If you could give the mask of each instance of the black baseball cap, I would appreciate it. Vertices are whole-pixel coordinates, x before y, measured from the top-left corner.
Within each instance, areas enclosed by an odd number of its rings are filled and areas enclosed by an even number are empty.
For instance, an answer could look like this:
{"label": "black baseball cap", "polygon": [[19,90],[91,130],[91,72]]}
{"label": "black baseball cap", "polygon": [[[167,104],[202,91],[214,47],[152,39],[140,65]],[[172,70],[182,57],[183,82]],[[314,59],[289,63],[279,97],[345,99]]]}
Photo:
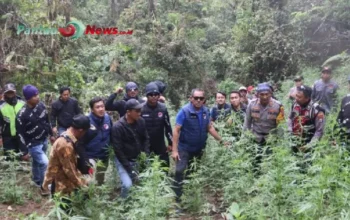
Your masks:
{"label": "black baseball cap", "polygon": [[141,109],[143,105],[137,100],[135,99],[130,99],[126,102],[125,107],[125,109],[128,110],[137,109]]}
{"label": "black baseball cap", "polygon": [[87,130],[90,128],[90,121],[89,117],[82,114],[79,114],[73,117],[72,125],[71,125],[73,128]]}
{"label": "black baseball cap", "polygon": [[148,84],[147,84],[145,88],[146,95],[147,95],[151,93],[158,93],[159,95],[159,92],[160,94],[159,89],[156,83],[152,82]]}
{"label": "black baseball cap", "polygon": [[10,91],[16,92],[16,89],[14,84],[13,83],[9,83],[5,85],[3,91],[4,94]]}

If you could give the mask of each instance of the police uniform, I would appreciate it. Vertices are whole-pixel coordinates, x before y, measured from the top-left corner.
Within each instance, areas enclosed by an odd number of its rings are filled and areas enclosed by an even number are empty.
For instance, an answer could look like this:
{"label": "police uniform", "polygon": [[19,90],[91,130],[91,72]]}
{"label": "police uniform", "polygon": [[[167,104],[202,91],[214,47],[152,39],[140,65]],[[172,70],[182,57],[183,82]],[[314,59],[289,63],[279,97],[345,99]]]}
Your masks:
{"label": "police uniform", "polygon": [[259,98],[251,101],[247,108],[245,120],[244,125],[244,130],[251,130],[256,137],[256,141],[259,143],[263,143],[268,135],[273,129],[277,128],[279,122],[284,120],[284,110],[283,106],[280,102],[276,100],[271,98],[267,106],[261,105]]}

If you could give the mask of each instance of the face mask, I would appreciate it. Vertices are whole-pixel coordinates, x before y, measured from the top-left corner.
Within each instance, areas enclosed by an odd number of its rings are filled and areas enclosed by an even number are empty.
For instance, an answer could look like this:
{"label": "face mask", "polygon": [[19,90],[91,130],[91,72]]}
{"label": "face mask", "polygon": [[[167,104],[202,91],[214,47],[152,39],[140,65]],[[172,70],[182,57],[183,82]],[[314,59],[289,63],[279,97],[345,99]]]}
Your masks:
{"label": "face mask", "polygon": [[10,98],[5,96],[4,95],[4,99],[8,104],[12,105],[16,105],[17,103],[17,97],[15,96]]}

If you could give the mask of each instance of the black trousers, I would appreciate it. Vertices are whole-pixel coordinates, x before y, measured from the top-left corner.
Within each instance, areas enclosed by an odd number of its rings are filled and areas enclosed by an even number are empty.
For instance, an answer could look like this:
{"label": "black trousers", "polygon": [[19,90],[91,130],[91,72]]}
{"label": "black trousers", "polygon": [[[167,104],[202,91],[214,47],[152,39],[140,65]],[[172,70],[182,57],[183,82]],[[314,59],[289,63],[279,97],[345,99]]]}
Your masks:
{"label": "black trousers", "polygon": [[185,174],[185,170],[190,167],[194,160],[194,158],[201,159],[203,152],[202,150],[197,152],[190,152],[183,150],[179,150],[179,154],[180,160],[176,162],[175,179],[174,186],[173,184],[173,189],[176,195],[176,199],[178,203],[179,202],[183,192],[182,188],[183,184],[183,180],[194,170],[189,170]]}
{"label": "black trousers", "polygon": [[3,137],[4,157],[5,156],[7,161],[10,161],[20,159],[18,156],[14,157],[11,152],[17,153],[16,154],[20,152],[19,149],[19,139],[16,137]]}

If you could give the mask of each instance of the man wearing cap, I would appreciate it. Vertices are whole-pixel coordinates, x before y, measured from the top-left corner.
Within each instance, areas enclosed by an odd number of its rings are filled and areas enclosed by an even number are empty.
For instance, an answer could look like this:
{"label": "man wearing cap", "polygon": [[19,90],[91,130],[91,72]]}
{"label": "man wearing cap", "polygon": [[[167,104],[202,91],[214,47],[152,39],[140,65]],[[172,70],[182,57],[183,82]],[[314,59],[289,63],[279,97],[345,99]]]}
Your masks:
{"label": "man wearing cap", "polygon": [[[145,120],[146,126],[147,131],[150,139],[150,151],[159,156],[160,159],[166,162],[166,165],[169,166],[169,158],[168,151],[171,150],[172,144],[172,131],[168,112],[165,104],[159,102],[160,93],[158,87],[153,83],[149,83],[146,87],[147,102],[143,104],[141,112],[141,117]],[[164,135],[167,139],[168,143],[168,149],[165,144]]]}
{"label": "man wearing cap", "polygon": [[220,91],[216,93],[216,105],[212,108],[210,113],[211,121],[222,120],[229,114],[230,109],[230,105],[226,103],[226,93]]}
{"label": "man wearing cap", "polygon": [[[51,137],[50,139],[53,143],[54,139],[51,126],[46,108],[44,104],[40,102],[38,89],[34,86],[30,85],[23,86],[23,94],[26,100],[26,104],[24,106],[17,115],[16,123],[16,127],[20,141],[20,150],[22,153],[24,159],[28,159],[30,154],[33,160],[32,163],[32,178],[35,185],[39,187],[43,184],[44,176],[47,166],[48,160],[46,153],[48,141],[47,140],[49,134]],[[49,193],[42,189],[42,195],[48,195]]]}
{"label": "man wearing cap", "polygon": [[114,150],[116,157],[115,161],[122,184],[121,195],[123,198],[127,197],[129,188],[138,180],[138,174],[136,161],[140,154],[144,152],[148,155],[150,152],[150,143],[148,133],[146,127],[145,120],[141,116],[141,110],[143,106],[140,102],[135,99],[129,99],[125,105],[126,110],[126,114],[118,121],[114,124],[112,128],[111,139]]}
{"label": "man wearing cap", "polygon": [[339,88],[338,84],[332,80],[331,81],[331,77],[332,71],[330,67],[324,67],[322,70],[321,79],[318,80],[314,83],[313,88],[312,98],[313,102],[315,102],[319,103],[322,108],[324,108],[327,114],[331,112],[334,107],[335,109],[337,102],[337,91]]}
{"label": "man wearing cap", "polygon": [[60,91],[60,96],[58,100],[52,103],[51,114],[51,123],[53,127],[53,132],[56,133],[58,132],[58,135],[62,134],[65,130],[69,127],[73,117],[78,114],[81,113],[81,109],[79,108],[78,101],[75,99],[70,97],[70,95],[71,91],[69,87],[61,87],[59,93]]}
{"label": "man wearing cap", "polygon": [[176,162],[175,175],[174,190],[176,194],[177,203],[179,202],[182,194],[182,186],[184,177],[184,173],[187,167],[191,167],[194,158],[201,158],[206,145],[207,138],[209,133],[222,144],[222,139],[219,135],[210,121],[210,114],[208,109],[204,106],[205,94],[202,89],[193,89],[191,93],[190,102],[180,109],[176,117],[176,125],[173,132],[173,144],[172,157]]}
{"label": "man wearing cap", "polygon": [[6,156],[6,160],[10,160],[11,158],[10,152],[19,153],[19,140],[16,129],[16,115],[21,109],[25,103],[17,98],[16,93],[16,89],[13,83],[5,84],[3,96],[4,100],[4,103],[0,105],[0,139],[2,139],[4,150],[4,155]]}
{"label": "man wearing cap", "polygon": [[124,116],[126,112],[125,107],[126,102],[131,99],[136,99],[141,103],[145,102],[140,98],[139,99],[138,94],[139,92],[137,84],[134,82],[128,82],[126,85],[126,93],[123,98],[123,99],[118,101],[114,101],[117,95],[122,93],[123,91],[123,89],[122,88],[118,88],[116,92],[110,95],[107,101],[106,102],[106,110],[109,111],[118,111],[120,117]]}
{"label": "man wearing cap", "polygon": [[317,141],[322,137],[324,129],[325,121],[325,112],[323,108],[317,103],[312,102],[311,98],[312,92],[312,88],[304,85],[297,87],[297,92],[295,101],[292,105],[290,114],[288,118],[288,131],[292,133],[294,136],[298,137],[296,145],[293,149],[294,153],[299,151],[304,152],[309,152]]}
{"label": "man wearing cap", "polygon": [[[341,133],[341,138],[347,140],[348,143],[350,139],[350,93],[344,97],[341,102],[341,106],[337,119],[338,125],[342,128]],[[348,78],[349,90],[350,88],[350,75]]]}
{"label": "man wearing cap", "polygon": [[[50,158],[44,181],[41,187],[46,191],[50,191],[49,186],[51,184],[51,194],[60,193],[64,195],[68,196],[76,190],[82,187],[87,186],[87,182],[83,177],[81,173],[77,168],[77,161],[78,155],[76,151],[76,147],[77,141],[83,137],[86,132],[90,127],[90,121],[88,117],[80,114],[73,117],[71,125],[66,131],[62,133],[60,137],[55,142],[50,151]],[[66,206],[65,210],[69,209]]]}
{"label": "man wearing cap", "polygon": [[288,96],[289,99],[294,100],[296,97],[297,91],[297,87],[301,86],[302,84],[303,86],[303,76],[296,76],[294,79],[295,86],[290,89]]}
{"label": "man wearing cap", "polygon": [[247,92],[247,88],[243,86],[239,88],[239,91],[241,95],[241,101],[243,104],[248,105],[249,101],[248,102]]}
{"label": "man wearing cap", "polygon": [[255,162],[254,163],[254,168],[257,169],[257,165],[261,163],[262,158],[261,155],[263,152],[262,145],[263,147],[266,143],[267,136],[276,129],[278,125],[284,118],[284,109],[282,104],[278,101],[272,98],[272,91],[270,85],[267,83],[262,83],[258,85],[257,91],[258,93],[258,98],[250,102],[248,106],[246,111],[246,115],[244,123],[244,130],[251,130],[255,136],[255,140],[259,146]]}

